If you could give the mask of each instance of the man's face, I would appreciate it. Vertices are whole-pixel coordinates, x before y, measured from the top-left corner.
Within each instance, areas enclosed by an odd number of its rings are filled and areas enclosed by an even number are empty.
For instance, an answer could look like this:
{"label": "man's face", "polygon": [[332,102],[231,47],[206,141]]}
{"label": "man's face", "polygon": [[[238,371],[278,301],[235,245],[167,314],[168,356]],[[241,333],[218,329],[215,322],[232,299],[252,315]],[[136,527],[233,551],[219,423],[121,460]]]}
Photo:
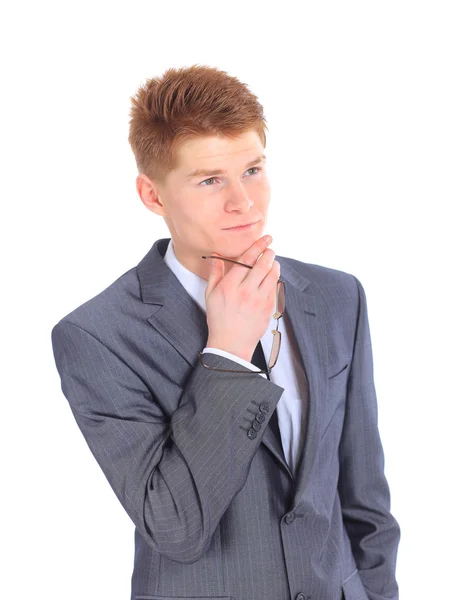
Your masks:
{"label": "man's face", "polygon": [[[207,280],[210,269],[210,260],[205,260],[200,257],[215,252],[222,256],[235,260],[264,233],[270,196],[270,188],[265,163],[263,146],[256,132],[250,131],[232,140],[218,136],[196,138],[186,142],[179,151],[177,168],[170,172],[162,185],[148,179],[145,175],[139,176],[138,189],[144,203],[151,210],[164,217],[171,234],[175,253],[179,261],[189,270]],[[227,232],[226,228],[255,222],[254,227]],[[225,262],[225,272],[234,265]],[[221,174],[212,174],[217,170]],[[202,173],[194,174],[199,169]]]}

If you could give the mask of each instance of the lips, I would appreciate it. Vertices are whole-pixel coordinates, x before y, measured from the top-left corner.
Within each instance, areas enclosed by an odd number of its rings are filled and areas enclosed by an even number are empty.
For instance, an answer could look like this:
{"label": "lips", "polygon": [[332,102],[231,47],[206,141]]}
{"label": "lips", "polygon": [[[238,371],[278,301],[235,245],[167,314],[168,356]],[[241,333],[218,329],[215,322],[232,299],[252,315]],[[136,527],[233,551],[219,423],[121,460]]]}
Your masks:
{"label": "lips", "polygon": [[247,227],[247,226],[255,224],[257,222],[249,222],[251,223],[247,223],[233,226],[225,229],[231,229],[243,227]]}

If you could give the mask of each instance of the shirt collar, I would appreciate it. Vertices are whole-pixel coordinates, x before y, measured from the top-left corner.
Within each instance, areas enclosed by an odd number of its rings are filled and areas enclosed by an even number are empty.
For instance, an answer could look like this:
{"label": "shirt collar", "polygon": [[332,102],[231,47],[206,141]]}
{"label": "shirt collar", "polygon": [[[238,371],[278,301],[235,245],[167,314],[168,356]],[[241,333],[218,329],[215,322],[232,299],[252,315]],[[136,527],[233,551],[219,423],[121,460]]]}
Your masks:
{"label": "shirt collar", "polygon": [[175,254],[172,239],[170,239],[164,257],[165,262],[175,275],[187,292],[205,313],[206,311],[205,293],[208,283],[208,282],[189,270],[180,263]]}

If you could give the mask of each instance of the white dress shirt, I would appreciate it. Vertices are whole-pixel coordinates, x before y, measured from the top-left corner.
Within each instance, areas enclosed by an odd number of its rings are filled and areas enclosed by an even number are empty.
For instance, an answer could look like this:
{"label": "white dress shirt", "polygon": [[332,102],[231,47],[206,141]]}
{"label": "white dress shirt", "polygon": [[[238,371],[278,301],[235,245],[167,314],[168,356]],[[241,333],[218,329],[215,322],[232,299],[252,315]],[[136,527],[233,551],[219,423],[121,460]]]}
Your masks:
{"label": "white dress shirt", "polygon": [[[305,375],[298,349],[292,337],[290,328],[286,328],[283,315],[279,322],[279,330],[281,334],[281,346],[277,362],[270,374],[270,380],[285,389],[277,405],[277,413],[283,449],[286,461],[292,473],[296,476],[302,444],[300,444],[301,437],[305,432],[308,392]],[[205,291],[207,287],[207,281],[188,270],[179,262],[175,254],[172,238],[165,253],[164,260],[187,292],[202,310],[206,313]],[[258,367],[240,357],[221,349],[207,347],[202,350],[203,353],[210,352],[224,356],[252,370],[259,371]],[[261,342],[266,361],[268,363],[274,336],[271,330],[275,328],[275,319],[271,320]],[[275,293],[275,308],[276,312],[276,290]],[[266,378],[265,373],[260,375]]]}

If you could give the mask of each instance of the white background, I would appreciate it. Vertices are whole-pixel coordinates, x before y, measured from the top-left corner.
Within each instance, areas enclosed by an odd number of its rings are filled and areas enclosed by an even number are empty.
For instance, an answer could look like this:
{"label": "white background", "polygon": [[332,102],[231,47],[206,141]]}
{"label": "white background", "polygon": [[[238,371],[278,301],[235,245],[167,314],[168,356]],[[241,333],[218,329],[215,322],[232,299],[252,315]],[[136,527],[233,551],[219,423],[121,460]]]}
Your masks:
{"label": "white background", "polygon": [[52,354],[51,328],[59,319],[99,292],[140,261],[157,238],[170,236],[163,219],[146,210],[135,190],[136,165],[127,140],[129,98],[148,77],[160,76],[166,68],[204,64],[222,69],[249,85],[264,107],[269,128],[267,152],[272,195],[267,232],[272,234],[275,253],[343,270],[358,276],[366,291],[373,346],[379,420],[394,513],[402,528],[397,571],[401,599],[462,598],[460,579],[461,541],[460,450],[461,363],[460,222],[462,149],[462,22],[459,2],[434,1],[340,2],[303,3],[287,1],[274,3],[55,2],[17,2],[0,14],[1,74],[1,219],[2,301],[1,535],[3,552],[0,597],[9,598],[128,600],[133,560],[133,526],[86,445],[62,393]]}

